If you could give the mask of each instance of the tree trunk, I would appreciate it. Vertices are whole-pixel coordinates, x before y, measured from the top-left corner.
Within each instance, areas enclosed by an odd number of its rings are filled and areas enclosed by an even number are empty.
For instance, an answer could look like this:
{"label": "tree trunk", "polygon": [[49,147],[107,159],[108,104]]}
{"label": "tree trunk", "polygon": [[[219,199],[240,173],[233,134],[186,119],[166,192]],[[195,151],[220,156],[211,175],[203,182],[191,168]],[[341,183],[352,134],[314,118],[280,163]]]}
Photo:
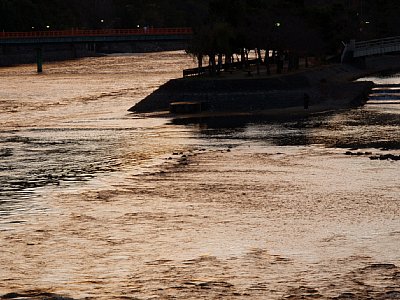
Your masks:
{"label": "tree trunk", "polygon": [[256,54],[256,63],[257,71],[257,75],[260,75],[260,62],[262,61],[261,57],[261,53],[260,49],[257,49],[255,50]]}
{"label": "tree trunk", "polygon": [[201,74],[202,65],[203,61],[203,56],[204,55],[200,54],[197,56],[198,64],[198,73]]}
{"label": "tree trunk", "polygon": [[225,65],[227,65],[228,66],[231,62],[231,55],[227,54],[225,54]]}
{"label": "tree trunk", "polygon": [[245,66],[245,50],[243,47],[241,50],[241,68],[243,69]]}
{"label": "tree trunk", "polygon": [[230,70],[232,61],[233,58],[231,54],[226,53],[225,56],[225,71],[226,71]]}
{"label": "tree trunk", "polygon": [[297,71],[299,69],[300,65],[300,58],[298,54],[295,54],[294,61],[294,67]]}
{"label": "tree trunk", "polygon": [[264,50],[266,51],[265,54],[264,63],[267,69],[267,74],[269,75],[271,74],[270,69],[270,60],[271,62],[269,55],[269,49]]}
{"label": "tree trunk", "polygon": [[292,71],[294,68],[294,57],[293,53],[290,52],[288,55],[288,72]]}
{"label": "tree trunk", "polygon": [[257,50],[257,58],[260,64],[262,63],[262,60],[261,49],[257,48],[256,52]]}
{"label": "tree trunk", "polygon": [[280,51],[278,52],[277,63],[277,73],[280,74],[282,73],[284,65],[284,54]]}
{"label": "tree trunk", "polygon": [[275,50],[273,50],[272,55],[272,62],[274,65],[277,61],[277,51]]}
{"label": "tree trunk", "polygon": [[222,69],[222,62],[223,56],[220,52],[220,54],[218,54],[218,63],[217,72],[220,73]]}
{"label": "tree trunk", "polygon": [[215,54],[210,54],[209,57],[210,74],[211,75],[215,75],[216,71],[216,65]]}

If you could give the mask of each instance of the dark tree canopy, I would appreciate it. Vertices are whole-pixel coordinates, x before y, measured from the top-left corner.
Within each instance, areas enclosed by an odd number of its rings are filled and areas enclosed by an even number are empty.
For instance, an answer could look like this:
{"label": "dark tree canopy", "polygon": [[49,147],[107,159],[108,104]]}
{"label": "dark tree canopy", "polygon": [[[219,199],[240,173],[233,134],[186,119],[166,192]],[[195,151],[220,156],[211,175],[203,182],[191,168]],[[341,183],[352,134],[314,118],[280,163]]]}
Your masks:
{"label": "dark tree canopy", "polygon": [[[400,35],[400,2],[396,0],[333,0],[329,1],[317,0],[210,0],[208,16],[203,26],[198,27],[195,41],[201,41],[190,50],[195,54],[208,54],[210,46],[217,54],[224,50],[212,46],[216,44],[216,34],[223,42],[225,54],[236,53],[242,49],[270,49],[295,52],[299,54],[330,54],[334,55],[341,51],[342,41],[346,42],[352,39],[362,40],[396,35]],[[227,36],[223,37],[222,23]],[[198,45],[203,45],[203,51]]]}
{"label": "dark tree canopy", "polygon": [[193,52],[222,52],[229,53],[241,48],[253,49],[258,48],[266,49],[279,48],[312,53],[325,52],[335,52],[342,42],[353,38],[360,39],[400,35],[400,2],[395,0],[224,0],[69,0],[0,0],[0,31],[19,31],[42,30],[55,29],[86,28],[90,29],[105,28],[134,28],[138,26],[171,27],[193,27],[197,34],[192,48]]}
{"label": "dark tree canopy", "polygon": [[54,29],[85,28],[91,29],[104,27],[111,28],[132,28],[138,25],[143,26],[161,26],[165,27],[182,26],[190,26],[200,22],[204,19],[208,9],[208,0],[176,0],[172,1],[166,0],[88,0],[0,0],[0,30],[9,31],[19,31],[32,30],[33,27],[38,30],[44,30],[49,26]]}

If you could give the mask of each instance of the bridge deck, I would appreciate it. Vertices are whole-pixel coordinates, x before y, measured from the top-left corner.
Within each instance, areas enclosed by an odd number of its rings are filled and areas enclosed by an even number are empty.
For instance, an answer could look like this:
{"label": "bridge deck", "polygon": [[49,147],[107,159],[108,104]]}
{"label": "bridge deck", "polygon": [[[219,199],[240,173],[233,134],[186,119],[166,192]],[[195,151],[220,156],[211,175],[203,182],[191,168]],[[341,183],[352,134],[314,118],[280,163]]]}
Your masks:
{"label": "bridge deck", "polygon": [[105,42],[141,41],[146,40],[185,40],[190,39],[193,33],[191,28],[142,28],[138,29],[114,29],[92,30],[85,30],[75,29],[59,31],[44,31],[22,32],[0,32],[0,45],[15,44],[40,44],[63,43]]}

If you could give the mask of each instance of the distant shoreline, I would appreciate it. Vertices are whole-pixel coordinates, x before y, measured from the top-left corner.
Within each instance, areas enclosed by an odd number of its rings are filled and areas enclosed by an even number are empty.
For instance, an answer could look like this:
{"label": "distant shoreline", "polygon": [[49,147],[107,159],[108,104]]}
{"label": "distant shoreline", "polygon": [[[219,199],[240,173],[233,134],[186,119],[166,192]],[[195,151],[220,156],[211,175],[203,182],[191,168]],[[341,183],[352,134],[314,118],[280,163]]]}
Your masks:
{"label": "distant shoreline", "polygon": [[[128,53],[133,54],[183,50],[182,45],[176,46],[172,43],[171,44],[159,45],[155,43],[142,43],[136,46],[130,43],[114,43],[116,44],[105,45],[97,45],[97,48],[89,47],[85,44],[67,45],[46,45],[43,49],[43,60],[45,64],[49,62],[59,62],[75,60],[90,57],[100,57],[115,54]],[[0,47],[0,68],[11,67],[28,64],[33,64],[37,61],[35,45],[27,45],[25,46],[18,46]]]}
{"label": "distant shoreline", "polygon": [[[355,80],[379,72],[400,70],[400,61],[399,56],[382,56],[367,59],[365,68],[344,64],[338,64],[316,67],[286,74],[270,76],[259,76],[236,78],[229,78],[229,74],[223,78],[213,77],[195,77],[174,79],[169,81],[138,103],[129,109],[131,112],[157,116],[166,116],[180,119],[224,116],[231,115],[258,115],[273,116],[289,114],[295,116],[306,115],[310,113],[341,109],[363,105],[367,99],[369,93],[373,86],[373,82]],[[193,114],[181,114],[177,115],[169,113],[170,102],[200,102],[208,108],[203,111]],[[309,102],[309,109],[303,109],[305,96]]]}

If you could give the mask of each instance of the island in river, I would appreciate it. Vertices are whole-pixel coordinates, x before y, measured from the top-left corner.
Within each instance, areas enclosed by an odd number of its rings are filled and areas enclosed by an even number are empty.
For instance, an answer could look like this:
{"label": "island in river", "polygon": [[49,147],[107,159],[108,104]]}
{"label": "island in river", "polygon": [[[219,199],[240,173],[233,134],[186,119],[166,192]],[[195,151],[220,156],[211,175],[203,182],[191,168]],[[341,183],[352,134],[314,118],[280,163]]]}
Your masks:
{"label": "island in river", "polygon": [[[315,67],[295,72],[271,76],[249,76],[249,74],[240,76],[228,74],[222,76],[208,77],[195,76],[170,80],[131,108],[128,110],[138,113],[156,113],[169,111],[171,103],[200,103],[202,108],[194,115],[198,117],[217,116],[228,113],[232,114],[261,115],[265,116],[280,115],[301,116],[309,113],[340,109],[362,105],[373,86],[372,82],[355,80],[366,75],[379,72],[400,69],[400,61],[396,55],[367,58],[363,67],[347,64],[334,64]],[[179,118],[193,117],[193,114],[185,114]]]}

